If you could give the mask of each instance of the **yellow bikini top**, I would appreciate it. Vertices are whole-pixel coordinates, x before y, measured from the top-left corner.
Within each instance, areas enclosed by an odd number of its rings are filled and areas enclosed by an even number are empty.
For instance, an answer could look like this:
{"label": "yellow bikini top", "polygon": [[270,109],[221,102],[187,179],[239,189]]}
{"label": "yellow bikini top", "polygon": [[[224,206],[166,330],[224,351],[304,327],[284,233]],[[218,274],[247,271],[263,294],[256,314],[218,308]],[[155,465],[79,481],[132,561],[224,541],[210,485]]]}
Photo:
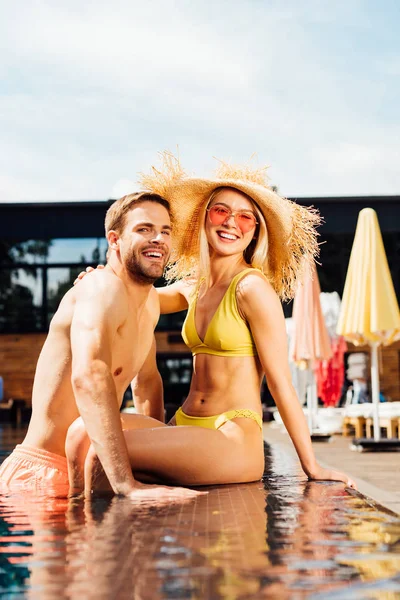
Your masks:
{"label": "yellow bikini top", "polygon": [[203,342],[199,337],[195,324],[195,313],[198,297],[198,291],[190,302],[187,315],[182,328],[182,337],[194,356],[200,353],[219,356],[256,356],[257,352],[253,338],[248,326],[239,313],[236,297],[236,288],[239,281],[247,274],[255,269],[251,268],[242,271],[233,278],[209,324]]}

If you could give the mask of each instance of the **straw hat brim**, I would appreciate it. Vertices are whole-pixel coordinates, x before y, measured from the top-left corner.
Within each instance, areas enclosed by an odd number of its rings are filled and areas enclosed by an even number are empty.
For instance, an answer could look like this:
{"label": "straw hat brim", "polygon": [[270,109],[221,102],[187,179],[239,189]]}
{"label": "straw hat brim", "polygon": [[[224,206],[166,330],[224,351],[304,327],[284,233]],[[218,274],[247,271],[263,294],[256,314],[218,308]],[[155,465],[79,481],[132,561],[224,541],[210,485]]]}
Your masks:
{"label": "straw hat brim", "polygon": [[229,187],[237,190],[249,196],[257,205],[263,214],[267,227],[270,246],[284,246],[290,237],[292,229],[292,213],[290,201],[285,200],[271,190],[257,184],[244,181],[229,179],[213,179],[187,178],[187,179],[170,186],[164,195],[171,205],[178,234],[176,249],[179,254],[189,252],[196,253],[196,247],[188,247],[188,242],[197,237],[200,224],[198,217],[207,204],[212,193],[220,187]]}
{"label": "straw hat brim", "polygon": [[171,155],[167,155],[168,160],[164,162],[164,171],[155,170],[149,175],[141,176],[145,188],[161,195],[170,203],[174,224],[174,248],[173,257],[174,265],[171,271],[176,278],[193,275],[199,259],[199,234],[201,223],[201,216],[212,193],[220,187],[230,187],[247,195],[256,203],[264,217],[268,233],[268,253],[262,266],[263,270],[281,299],[291,299],[294,295],[298,280],[302,274],[305,264],[313,260],[318,253],[318,248],[316,228],[320,220],[318,213],[314,209],[301,206],[281,196],[266,185],[259,182],[259,172],[255,173],[256,182],[249,179],[252,175],[248,168],[241,170],[237,166],[233,169],[226,165],[231,176],[226,177],[204,178],[187,177],[180,166],[179,161],[170,162]]}

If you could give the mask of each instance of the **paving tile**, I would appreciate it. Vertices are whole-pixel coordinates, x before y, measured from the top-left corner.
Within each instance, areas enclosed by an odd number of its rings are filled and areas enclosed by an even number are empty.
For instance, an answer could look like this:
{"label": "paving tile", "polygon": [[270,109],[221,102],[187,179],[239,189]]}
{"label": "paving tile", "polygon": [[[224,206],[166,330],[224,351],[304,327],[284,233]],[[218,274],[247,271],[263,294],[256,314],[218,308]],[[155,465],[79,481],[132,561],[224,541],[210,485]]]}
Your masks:
{"label": "paving tile", "polygon": [[[101,499],[85,502],[77,500],[41,500],[31,495],[25,498],[0,496],[0,556],[1,570],[0,593],[3,597],[58,598],[167,600],[185,598],[248,600],[261,598],[276,598],[280,600],[348,598],[394,598],[400,591],[400,519],[357,492],[347,490],[338,482],[308,482],[287,440],[281,436],[265,447],[265,473],[262,481],[246,484],[208,487],[207,493],[186,504],[135,504],[124,498]],[[0,433],[7,450],[18,435],[8,436],[4,428]],[[273,434],[266,429],[267,439],[272,440]]]}

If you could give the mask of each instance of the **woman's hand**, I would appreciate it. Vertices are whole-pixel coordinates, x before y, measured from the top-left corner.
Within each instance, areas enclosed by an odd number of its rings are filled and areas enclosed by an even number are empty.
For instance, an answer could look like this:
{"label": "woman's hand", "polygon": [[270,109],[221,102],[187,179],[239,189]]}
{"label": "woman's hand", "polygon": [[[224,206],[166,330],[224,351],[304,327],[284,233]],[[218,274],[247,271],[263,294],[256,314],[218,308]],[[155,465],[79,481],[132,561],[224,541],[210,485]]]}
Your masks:
{"label": "woman's hand", "polygon": [[307,473],[309,479],[315,481],[338,481],[343,482],[346,486],[357,490],[357,486],[355,482],[349,477],[345,474],[339,471],[324,468],[319,465],[317,465],[315,469],[312,473]]}
{"label": "woman's hand", "polygon": [[[88,266],[85,271],[80,272],[75,280],[74,279],[73,285],[75,285],[84,277],[89,273],[95,270],[94,269],[94,268],[90,266]],[[104,265],[101,264],[97,266],[97,269],[104,269]]]}

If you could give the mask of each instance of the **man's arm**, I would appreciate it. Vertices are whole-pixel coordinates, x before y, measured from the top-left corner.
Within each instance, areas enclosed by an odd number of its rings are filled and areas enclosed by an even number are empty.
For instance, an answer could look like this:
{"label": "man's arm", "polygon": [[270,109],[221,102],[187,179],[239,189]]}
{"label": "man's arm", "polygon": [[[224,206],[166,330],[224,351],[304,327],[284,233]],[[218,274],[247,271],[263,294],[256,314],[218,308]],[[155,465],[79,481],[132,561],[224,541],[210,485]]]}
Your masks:
{"label": "man's arm", "polygon": [[117,394],[112,372],[112,345],[117,330],[125,320],[128,309],[125,290],[122,283],[111,274],[100,273],[96,276],[85,279],[76,290],[76,303],[71,328],[72,374],[72,384],[78,409],[82,417],[88,434],[113,490],[117,494],[127,495],[135,488],[135,481],[133,477],[121,424]]}
{"label": "man's arm", "polygon": [[156,365],[156,343],[154,337],[151,349],[141,369],[132,382],[131,386],[134,405],[138,413],[152,417],[164,423],[164,413],[163,386],[161,377]]}

